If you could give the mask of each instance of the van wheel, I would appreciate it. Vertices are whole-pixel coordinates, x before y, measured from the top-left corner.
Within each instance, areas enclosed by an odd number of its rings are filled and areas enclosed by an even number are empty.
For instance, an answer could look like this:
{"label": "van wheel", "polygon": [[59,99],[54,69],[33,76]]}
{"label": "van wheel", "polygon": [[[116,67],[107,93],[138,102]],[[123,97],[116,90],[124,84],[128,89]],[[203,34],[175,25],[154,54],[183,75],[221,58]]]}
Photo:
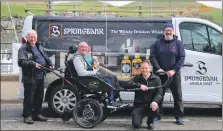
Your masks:
{"label": "van wheel", "polygon": [[66,106],[68,110],[73,111],[73,110],[77,103],[80,99],[80,95],[79,95],[77,90],[74,88],[70,86],[66,85],[65,84],[63,88],[61,88],[61,84],[59,85],[57,85],[53,88],[51,93],[50,94],[49,102],[48,103],[49,108],[55,112],[56,114],[61,116],[64,111],[64,110]]}

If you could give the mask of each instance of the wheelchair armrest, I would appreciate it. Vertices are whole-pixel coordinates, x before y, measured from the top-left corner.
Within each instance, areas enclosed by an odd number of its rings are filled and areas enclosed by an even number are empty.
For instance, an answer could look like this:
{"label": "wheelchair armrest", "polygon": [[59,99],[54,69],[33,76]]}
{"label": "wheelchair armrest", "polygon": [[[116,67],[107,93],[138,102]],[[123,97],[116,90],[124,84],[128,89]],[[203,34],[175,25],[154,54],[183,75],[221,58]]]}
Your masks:
{"label": "wheelchair armrest", "polygon": [[79,76],[75,77],[76,81],[82,86],[86,88],[92,92],[105,92],[109,91],[110,88],[112,88],[110,85],[102,80],[101,80],[95,76]]}
{"label": "wheelchair armrest", "polygon": [[76,76],[77,79],[83,79],[81,78],[85,79],[89,78],[90,79],[99,79],[95,76]]}

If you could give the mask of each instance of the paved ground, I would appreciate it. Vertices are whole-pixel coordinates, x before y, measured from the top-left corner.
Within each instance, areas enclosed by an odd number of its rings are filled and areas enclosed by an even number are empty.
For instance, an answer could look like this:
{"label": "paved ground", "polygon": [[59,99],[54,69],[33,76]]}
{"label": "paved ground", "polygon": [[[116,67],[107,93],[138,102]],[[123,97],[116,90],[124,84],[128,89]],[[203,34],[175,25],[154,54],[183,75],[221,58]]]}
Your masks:
{"label": "paved ground", "polygon": [[[197,107],[196,108],[188,107],[185,108],[185,125],[181,126],[175,124],[172,114],[172,108],[165,108],[164,111],[165,115],[161,122],[155,124],[155,129],[158,130],[222,130],[222,110],[218,107],[214,107],[210,108],[209,106],[205,106],[201,108]],[[73,120],[67,122],[63,122],[60,118],[57,117],[48,109],[46,104],[44,104],[44,108],[43,113],[44,115],[49,117],[49,120],[46,122],[37,122],[33,125],[28,125],[24,124],[21,115],[22,108],[22,104],[1,104],[1,129],[6,130],[84,130],[78,126]],[[93,129],[96,130],[132,130],[130,113],[131,115],[131,109],[125,109],[127,110],[122,110],[114,113],[103,122]],[[141,130],[146,130],[146,118],[145,116]]]}
{"label": "paved ground", "polygon": [[[47,104],[44,104],[43,114],[49,117],[49,121],[43,123],[41,122],[37,122],[33,125],[27,125],[22,122],[21,112],[22,110],[22,104],[17,102],[19,102],[16,95],[17,95],[19,85],[19,81],[1,81],[1,128],[4,130],[34,130],[32,129],[42,130],[84,130],[75,124],[73,120],[66,122],[61,121],[61,119],[57,117],[47,108]],[[165,115],[161,121],[155,125],[157,130],[222,130],[222,110],[217,106],[212,106],[208,105],[204,106],[198,105],[188,105],[185,109],[185,126],[179,126],[174,124],[174,120],[172,114],[172,107],[167,107],[164,111]],[[129,109],[123,110],[117,112],[113,114],[109,117],[103,122],[93,129],[95,130],[132,130],[131,123],[131,116],[130,118],[131,110]],[[146,122],[146,117],[145,117],[142,130],[146,127],[145,120]],[[16,102],[18,104],[12,104]]]}

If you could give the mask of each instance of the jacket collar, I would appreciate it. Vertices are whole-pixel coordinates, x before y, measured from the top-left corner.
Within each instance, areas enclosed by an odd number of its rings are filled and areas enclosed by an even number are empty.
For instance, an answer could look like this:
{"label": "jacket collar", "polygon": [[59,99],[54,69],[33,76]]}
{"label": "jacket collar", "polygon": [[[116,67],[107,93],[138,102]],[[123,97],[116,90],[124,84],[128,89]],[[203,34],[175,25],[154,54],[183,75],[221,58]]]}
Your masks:
{"label": "jacket collar", "polygon": [[[29,50],[31,50],[31,47],[29,42],[27,40],[26,44],[26,48]],[[35,46],[39,47],[39,42],[36,42]]]}
{"label": "jacket collar", "polygon": [[[147,79],[154,79],[155,77],[154,73],[152,72],[150,72],[151,74],[149,78]],[[140,74],[140,77],[144,79],[145,78],[141,75],[143,74]]]}
{"label": "jacket collar", "polygon": [[[168,41],[163,38],[166,37],[162,34],[163,35],[158,35],[157,38],[163,41]],[[173,41],[178,39],[178,36],[174,35],[173,34],[173,39],[169,41]]]}

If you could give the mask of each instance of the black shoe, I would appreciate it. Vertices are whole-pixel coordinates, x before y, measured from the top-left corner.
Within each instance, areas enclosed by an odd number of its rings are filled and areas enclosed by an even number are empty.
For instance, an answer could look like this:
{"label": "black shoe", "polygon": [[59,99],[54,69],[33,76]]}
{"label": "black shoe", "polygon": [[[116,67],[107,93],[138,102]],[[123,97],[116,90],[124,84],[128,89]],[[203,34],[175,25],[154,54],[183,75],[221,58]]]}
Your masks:
{"label": "black shoe", "polygon": [[118,102],[122,103],[123,101],[121,97],[119,97],[114,100],[117,102]]}
{"label": "black shoe", "polygon": [[25,118],[24,119],[24,123],[29,124],[34,124],[34,122],[31,117],[27,117]]}
{"label": "black shoe", "polygon": [[113,101],[115,102],[111,102],[107,105],[110,106],[119,107],[124,103]]}
{"label": "black shoe", "polygon": [[69,121],[73,116],[72,115],[72,111],[68,110],[70,109],[65,108],[64,112],[62,113],[62,117],[61,117],[63,121]]}
{"label": "black shoe", "polygon": [[155,129],[154,128],[154,124],[152,123],[150,124],[149,124],[147,128],[151,130]]}
{"label": "black shoe", "polygon": [[184,125],[184,123],[183,119],[179,117],[179,118],[176,119],[176,124],[179,125]]}
{"label": "black shoe", "polygon": [[161,118],[159,117],[154,117],[153,121],[154,123],[159,122],[160,122]]}
{"label": "black shoe", "polygon": [[45,117],[39,114],[40,115],[33,116],[33,120],[36,121],[47,121],[49,119]]}

